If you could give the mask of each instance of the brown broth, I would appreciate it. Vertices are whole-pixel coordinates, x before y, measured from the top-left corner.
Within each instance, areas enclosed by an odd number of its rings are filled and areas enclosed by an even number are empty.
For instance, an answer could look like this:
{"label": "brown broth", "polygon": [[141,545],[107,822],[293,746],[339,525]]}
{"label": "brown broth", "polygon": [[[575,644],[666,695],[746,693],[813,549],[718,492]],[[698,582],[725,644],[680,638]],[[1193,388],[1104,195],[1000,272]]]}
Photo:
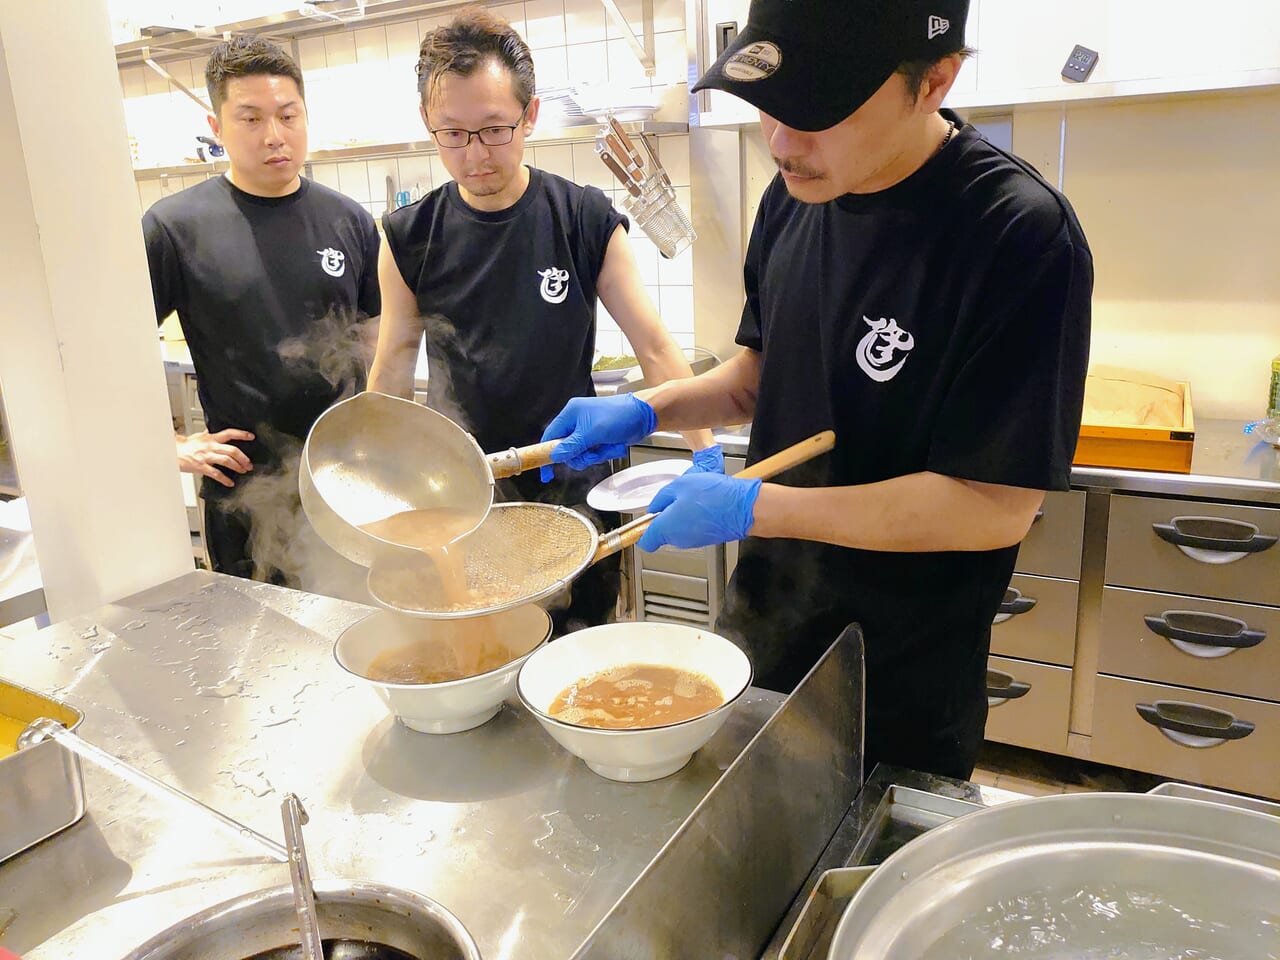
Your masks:
{"label": "brown broth", "polygon": [[[497,640],[491,621],[483,616],[453,620],[451,628],[441,626],[438,631],[447,638],[444,643],[420,643],[384,652],[371,663],[367,675],[375,681],[405,683],[440,683],[486,673],[513,659],[511,651]],[[452,542],[475,526],[474,516],[457,510],[436,508],[405,511],[362,526],[363,530],[381,538],[419,549],[432,561],[439,573],[443,592],[449,606],[454,609],[468,605],[471,599],[466,577],[465,553],[461,545]]]}
{"label": "brown broth", "polygon": [[628,729],[664,726],[701,716],[721,706],[725,701],[720,689],[710,678],[695,672],[655,664],[629,664],[593,674],[570,685],[556,697],[548,712],[553,718],[576,725],[608,729]]}

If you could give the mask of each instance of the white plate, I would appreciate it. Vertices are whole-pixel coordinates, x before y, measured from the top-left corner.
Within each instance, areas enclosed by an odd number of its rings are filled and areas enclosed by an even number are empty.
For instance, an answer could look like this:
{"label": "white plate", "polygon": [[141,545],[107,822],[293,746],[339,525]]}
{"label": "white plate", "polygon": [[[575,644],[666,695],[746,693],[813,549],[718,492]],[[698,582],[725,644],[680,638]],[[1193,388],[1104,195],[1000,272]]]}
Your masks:
{"label": "white plate", "polygon": [[621,382],[626,379],[631,372],[639,369],[638,364],[634,364],[629,366],[599,371],[592,371],[591,376],[593,383],[616,383]]}
{"label": "white plate", "polygon": [[598,484],[588,493],[587,503],[596,510],[623,512],[644,512],[658,490],[690,469],[692,464],[689,460],[670,459],[644,463],[621,471]]}

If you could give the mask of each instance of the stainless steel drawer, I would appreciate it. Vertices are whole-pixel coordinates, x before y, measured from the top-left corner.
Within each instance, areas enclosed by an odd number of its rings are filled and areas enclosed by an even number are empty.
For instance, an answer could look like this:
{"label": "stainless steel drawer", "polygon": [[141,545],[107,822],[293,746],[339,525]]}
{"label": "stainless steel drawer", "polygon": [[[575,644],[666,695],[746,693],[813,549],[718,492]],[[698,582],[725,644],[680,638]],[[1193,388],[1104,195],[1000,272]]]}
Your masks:
{"label": "stainless steel drawer", "polygon": [[1016,566],[1018,572],[1058,578],[1079,579],[1080,574],[1086,494],[1080,491],[1046,493],[1040,513],[1020,546]]}
{"label": "stainless steel drawer", "polygon": [[1156,773],[1164,776],[1280,799],[1280,704],[1099,675],[1096,686],[1089,760]]}
{"label": "stainless steel drawer", "polygon": [[1108,587],[1103,592],[1099,672],[1256,698],[1280,701],[1280,609]]}
{"label": "stainless steel drawer", "polygon": [[1108,584],[1280,606],[1280,508],[1234,506],[1205,502],[1112,495],[1107,542],[1106,580]]}
{"label": "stainless steel drawer", "polygon": [[994,654],[1071,666],[1074,660],[1078,583],[1073,580],[1061,580],[1015,574],[993,625],[990,650]]}
{"label": "stainless steel drawer", "polygon": [[988,718],[984,735],[989,740],[1057,753],[1065,753],[1068,734],[1072,673],[1068,668],[991,656],[988,661]]}

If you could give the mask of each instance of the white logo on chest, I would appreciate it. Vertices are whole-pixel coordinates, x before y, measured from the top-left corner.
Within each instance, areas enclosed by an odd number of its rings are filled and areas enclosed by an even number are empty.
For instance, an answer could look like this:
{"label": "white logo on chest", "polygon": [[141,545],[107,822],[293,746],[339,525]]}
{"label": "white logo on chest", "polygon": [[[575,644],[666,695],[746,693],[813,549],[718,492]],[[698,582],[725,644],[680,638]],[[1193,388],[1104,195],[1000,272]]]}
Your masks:
{"label": "white logo on chest", "polygon": [[536,271],[541,278],[540,293],[543,299],[550,304],[559,304],[565,301],[569,290],[569,274],[567,270],[555,267],[550,267],[544,270]]}
{"label": "white logo on chest", "polygon": [[321,266],[325,273],[334,277],[342,277],[345,271],[345,253],[332,247],[316,251],[321,256]]}
{"label": "white logo on chest", "polygon": [[864,315],[863,320],[871,328],[859,342],[856,355],[857,363],[866,375],[876,382],[885,382],[891,380],[903,366],[915,344],[913,335],[898,326],[895,318],[882,318],[874,321]]}

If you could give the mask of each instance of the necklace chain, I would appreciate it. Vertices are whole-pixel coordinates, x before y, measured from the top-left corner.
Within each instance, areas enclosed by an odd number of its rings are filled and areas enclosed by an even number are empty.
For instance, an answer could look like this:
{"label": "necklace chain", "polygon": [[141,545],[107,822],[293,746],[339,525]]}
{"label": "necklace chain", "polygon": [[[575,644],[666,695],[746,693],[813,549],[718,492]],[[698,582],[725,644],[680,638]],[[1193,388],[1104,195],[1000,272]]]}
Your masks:
{"label": "necklace chain", "polygon": [[935,155],[941,152],[947,145],[956,131],[956,124],[948,119],[948,129],[946,134],[935,152]]}

